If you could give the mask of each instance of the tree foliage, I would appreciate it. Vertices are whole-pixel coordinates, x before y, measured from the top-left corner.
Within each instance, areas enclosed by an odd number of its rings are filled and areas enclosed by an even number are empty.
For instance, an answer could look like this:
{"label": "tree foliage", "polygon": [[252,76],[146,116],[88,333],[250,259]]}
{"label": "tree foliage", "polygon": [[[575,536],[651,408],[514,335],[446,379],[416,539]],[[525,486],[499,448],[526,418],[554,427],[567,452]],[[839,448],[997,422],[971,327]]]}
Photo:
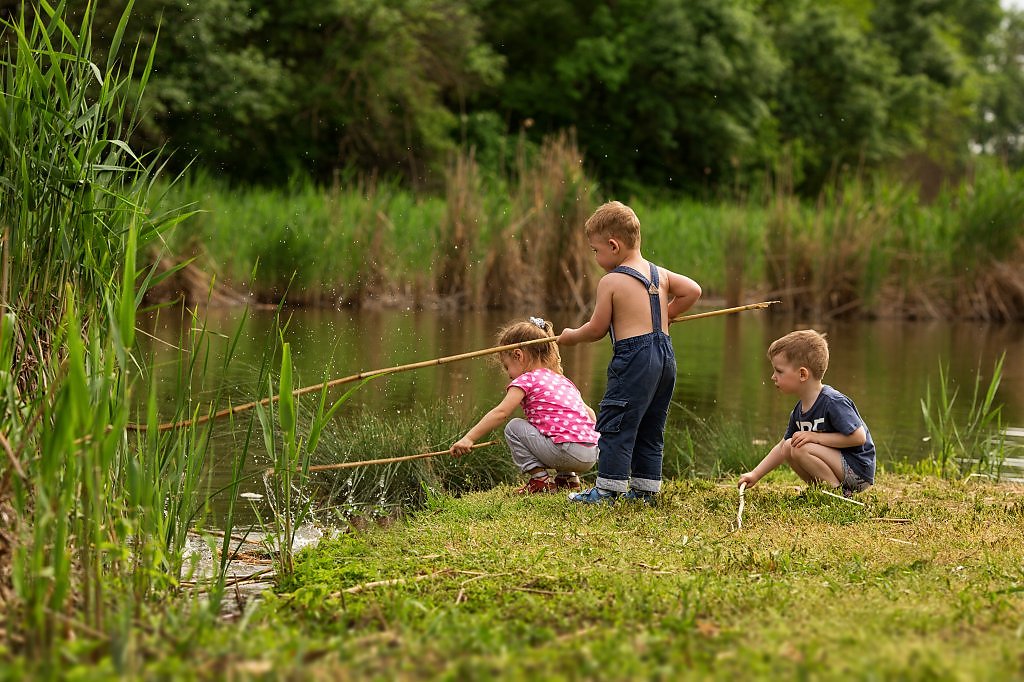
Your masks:
{"label": "tree foliage", "polygon": [[[785,164],[804,191],[813,192],[842,168],[882,166],[914,152],[954,169],[980,150],[1020,164],[1024,121],[1021,18],[993,0],[570,0],[327,0],[315,4],[272,0],[137,0],[125,41],[157,46],[155,70],[146,90],[146,113],[136,141],[150,147],[169,144],[179,165],[195,160],[233,179],[270,183],[302,172],[325,182],[347,169],[400,176],[416,187],[432,187],[454,146],[474,145],[480,163],[499,171],[509,135],[535,140],[573,128],[587,162],[607,188],[642,186],[696,190],[749,185]],[[100,3],[96,23],[113,33],[126,0]],[[34,4],[0,0],[0,14],[7,15]]]}

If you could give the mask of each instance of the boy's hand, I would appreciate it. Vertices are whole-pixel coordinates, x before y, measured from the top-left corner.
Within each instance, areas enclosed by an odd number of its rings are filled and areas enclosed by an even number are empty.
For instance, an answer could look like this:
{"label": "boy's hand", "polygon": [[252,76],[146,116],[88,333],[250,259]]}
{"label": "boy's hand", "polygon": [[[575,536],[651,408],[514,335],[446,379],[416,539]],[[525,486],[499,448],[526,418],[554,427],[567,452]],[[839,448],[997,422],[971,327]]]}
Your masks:
{"label": "boy's hand", "polygon": [[738,480],[737,487],[745,483],[747,488],[751,488],[756,484],[759,479],[754,476],[753,472],[748,472],[741,475]]}
{"label": "boy's hand", "polygon": [[466,454],[470,452],[474,442],[473,440],[467,437],[463,437],[451,447],[450,451],[452,455],[458,457]]}
{"label": "boy's hand", "polygon": [[576,341],[574,337],[576,330],[575,328],[564,328],[559,335],[558,344],[564,346],[571,346],[576,344]]}
{"label": "boy's hand", "polygon": [[796,431],[791,437],[790,442],[792,447],[798,448],[808,444],[820,442],[816,433],[812,431]]}

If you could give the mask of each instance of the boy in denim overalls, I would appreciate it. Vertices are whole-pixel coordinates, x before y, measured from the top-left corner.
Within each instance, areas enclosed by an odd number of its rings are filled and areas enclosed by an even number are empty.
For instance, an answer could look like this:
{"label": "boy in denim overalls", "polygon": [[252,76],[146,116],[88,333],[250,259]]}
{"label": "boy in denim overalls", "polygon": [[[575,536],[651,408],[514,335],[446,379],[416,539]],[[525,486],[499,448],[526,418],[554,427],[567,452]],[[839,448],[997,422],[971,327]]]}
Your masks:
{"label": "boy in denim overalls", "polygon": [[560,333],[559,344],[566,346],[599,340],[610,332],[615,352],[607,370],[607,389],[600,405],[596,428],[600,435],[597,482],[592,489],[570,495],[570,500],[583,503],[613,503],[619,496],[652,504],[661,484],[665,424],[676,378],[676,363],[668,329],[668,322],[693,306],[701,294],[701,287],[691,279],[646,262],[640,252],[640,222],[631,208],[615,200],[599,207],[585,223],[585,231],[598,264],[608,273],[599,281],[594,312],[590,320],[579,328],[567,328]]}

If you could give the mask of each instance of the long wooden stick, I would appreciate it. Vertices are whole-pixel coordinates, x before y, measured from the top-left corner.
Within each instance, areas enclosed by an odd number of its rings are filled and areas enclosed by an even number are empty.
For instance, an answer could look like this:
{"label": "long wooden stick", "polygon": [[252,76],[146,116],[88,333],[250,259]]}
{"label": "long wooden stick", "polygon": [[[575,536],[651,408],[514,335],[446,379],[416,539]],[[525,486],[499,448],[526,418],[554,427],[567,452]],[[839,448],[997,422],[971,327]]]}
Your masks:
{"label": "long wooden stick", "polygon": [[[560,336],[554,336],[494,347],[402,365],[367,371],[301,388],[292,391],[292,395],[297,396],[369,378],[433,366],[509,351],[537,344],[555,342],[559,340]],[[196,425],[252,409],[259,405],[267,405],[280,399],[279,395],[273,396],[223,409],[211,415],[204,415],[194,419],[163,423],[155,427],[159,432]],[[763,309],[780,301],[767,301],[742,306],[677,317],[671,322],[681,322],[757,309]],[[128,423],[125,428],[130,431],[147,431],[150,427],[145,424]]]}
{"label": "long wooden stick", "polygon": [[[445,454],[450,454],[450,449],[437,451],[382,459],[353,461],[331,464],[310,466],[308,471],[313,472],[360,467],[363,466],[392,463],[418,459],[432,457]],[[475,444],[470,449],[475,449],[497,444],[498,440],[492,440]]]}
{"label": "long wooden stick", "polygon": [[695,314],[680,316],[672,319],[671,322],[680,322],[727,314],[735,313],[750,310],[765,309],[774,304],[782,302],[778,300],[772,300],[729,308],[710,311]]}

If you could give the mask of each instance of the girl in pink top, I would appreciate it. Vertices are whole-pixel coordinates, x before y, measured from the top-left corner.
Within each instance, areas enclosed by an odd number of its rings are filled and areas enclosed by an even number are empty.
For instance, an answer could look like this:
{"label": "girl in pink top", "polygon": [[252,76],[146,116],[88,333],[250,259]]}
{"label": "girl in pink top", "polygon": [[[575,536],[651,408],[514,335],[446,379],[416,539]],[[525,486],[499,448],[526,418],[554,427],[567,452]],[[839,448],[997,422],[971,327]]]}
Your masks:
{"label": "girl in pink top", "polygon": [[[577,473],[590,470],[598,459],[597,443],[599,435],[595,430],[595,413],[583,400],[577,387],[562,374],[561,361],[557,343],[553,341],[499,353],[499,358],[509,378],[505,398],[451,447],[452,454],[458,456],[466,454],[474,443],[509,418],[517,407],[521,406],[527,419],[512,418],[505,427],[505,433],[514,461],[523,473],[531,476],[528,482],[515,492],[522,494],[552,492],[562,489],[578,490],[581,486]],[[551,323],[538,318],[531,318],[527,321],[514,322],[500,330],[497,339],[499,346],[554,336]],[[555,470],[555,477],[549,476],[548,469]]]}

